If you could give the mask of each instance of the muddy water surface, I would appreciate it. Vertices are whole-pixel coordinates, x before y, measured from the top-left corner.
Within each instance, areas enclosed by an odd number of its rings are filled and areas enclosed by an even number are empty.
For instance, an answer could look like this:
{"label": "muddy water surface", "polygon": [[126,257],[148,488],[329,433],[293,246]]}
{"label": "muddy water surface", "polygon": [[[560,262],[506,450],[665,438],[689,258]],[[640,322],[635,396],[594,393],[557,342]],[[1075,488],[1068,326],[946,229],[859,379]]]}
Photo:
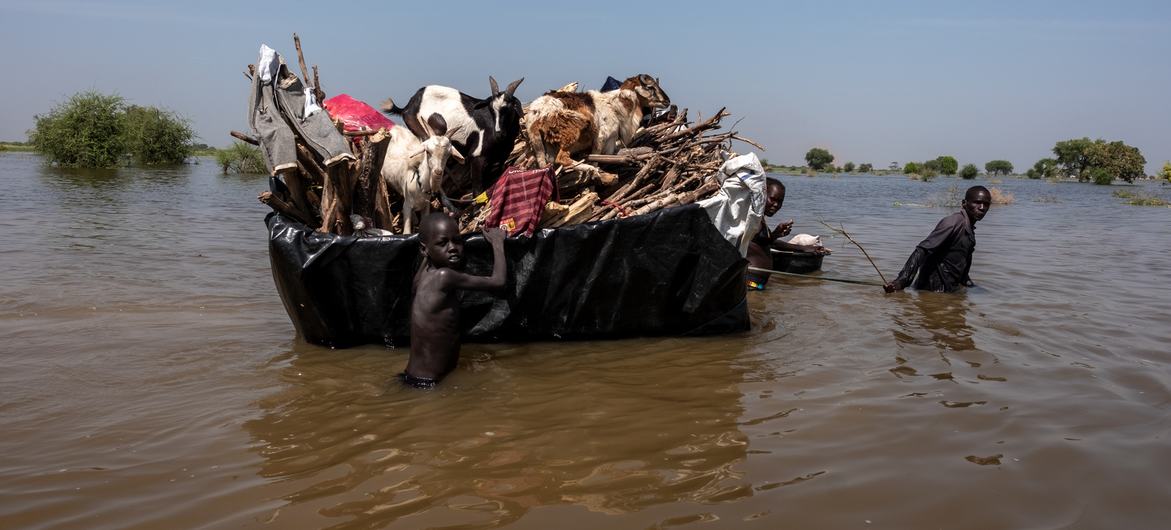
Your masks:
{"label": "muddy water surface", "polygon": [[[750,294],[753,330],[739,335],[704,338],[466,346],[460,368],[435,392],[408,391],[392,383],[407,354],[374,346],[334,351],[299,342],[274,290],[267,260],[262,208],[254,198],[264,179],[220,175],[210,162],[175,169],[80,172],[47,169],[32,155],[0,154],[0,433],[0,528],[743,528],[1161,528],[1171,519],[1171,323],[1171,209],[1125,206],[1104,187],[1006,179],[997,186],[1015,195],[1015,204],[995,207],[977,229],[976,288],[962,295],[907,293],[885,296],[880,289],[800,279],[774,279],[767,291]],[[780,218],[797,218],[796,232],[824,233],[816,218],[844,222],[890,276],[948,209],[935,207],[959,181],[915,182],[899,177],[783,178],[790,190]],[[870,280],[877,276],[857,250],[834,238],[822,275]],[[1155,184],[1146,191],[1171,196]]]}

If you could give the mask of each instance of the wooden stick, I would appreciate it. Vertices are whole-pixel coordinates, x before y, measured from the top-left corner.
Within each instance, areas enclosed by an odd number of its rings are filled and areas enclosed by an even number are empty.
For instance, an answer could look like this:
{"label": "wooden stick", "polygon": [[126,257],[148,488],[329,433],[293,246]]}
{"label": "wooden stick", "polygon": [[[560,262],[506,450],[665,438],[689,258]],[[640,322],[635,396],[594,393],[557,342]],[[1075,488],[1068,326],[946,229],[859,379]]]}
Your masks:
{"label": "wooden stick", "polygon": [[879,284],[873,281],[859,280],[821,276],[817,276],[787,272],[748,266],[746,269],[751,272],[764,273],[772,275],[780,275],[792,277],[797,277],[827,281],[864,285],[882,287],[886,284]]}
{"label": "wooden stick", "polygon": [[233,137],[252,145],[259,145],[259,141],[255,138],[245,133],[233,130],[229,134]]}
{"label": "wooden stick", "polygon": [[311,81],[303,54],[300,40],[298,35],[294,32],[293,38],[297,54],[299,67],[302,74],[302,85],[307,84]]}
{"label": "wooden stick", "polygon": [[276,196],[270,191],[263,191],[257,197],[260,202],[268,206],[277,212],[287,217],[303,224],[308,224],[303,214],[297,208]]}
{"label": "wooden stick", "polygon": [[834,232],[842,235],[848,239],[852,243],[860,249],[879,275],[884,285],[888,283],[881,271],[877,266],[866,250],[844,229],[844,225],[840,225],[840,228],[835,228],[828,224],[822,220],[817,221]]}

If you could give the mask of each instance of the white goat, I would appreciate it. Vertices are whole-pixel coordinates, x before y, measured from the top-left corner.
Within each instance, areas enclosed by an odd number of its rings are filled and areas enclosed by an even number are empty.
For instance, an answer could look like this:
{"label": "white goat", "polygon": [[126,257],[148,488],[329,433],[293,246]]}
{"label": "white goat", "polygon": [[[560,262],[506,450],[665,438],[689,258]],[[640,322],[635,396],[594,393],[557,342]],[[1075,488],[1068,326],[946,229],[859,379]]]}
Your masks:
{"label": "white goat", "polygon": [[403,209],[402,213],[404,234],[414,233],[415,223],[430,211],[432,195],[441,192],[448,157],[454,157],[461,165],[466,159],[451,145],[445,120],[437,114],[430,117],[428,123],[434,135],[425,140],[421,141],[405,127],[393,127],[389,132],[389,142],[381,171],[382,178],[403,197]]}

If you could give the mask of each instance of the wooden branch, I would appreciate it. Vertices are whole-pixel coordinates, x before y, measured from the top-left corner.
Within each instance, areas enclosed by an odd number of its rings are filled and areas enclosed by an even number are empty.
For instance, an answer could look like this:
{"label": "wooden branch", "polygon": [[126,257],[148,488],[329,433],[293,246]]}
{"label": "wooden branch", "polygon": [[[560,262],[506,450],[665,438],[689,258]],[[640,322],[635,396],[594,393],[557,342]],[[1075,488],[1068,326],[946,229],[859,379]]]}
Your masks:
{"label": "wooden branch", "polygon": [[245,133],[233,130],[229,134],[233,137],[240,140],[252,145],[259,145],[259,141],[255,138]]}
{"label": "wooden branch", "polygon": [[326,94],[321,87],[320,82],[318,75],[318,67],[316,64],[312,66],[313,76],[313,83],[314,93],[318,104],[322,104],[326,98]]}
{"label": "wooden branch", "polygon": [[308,224],[304,214],[299,211],[293,206],[272,193],[271,191],[263,191],[257,197],[260,202],[268,206],[277,212],[287,217],[303,224]]}
{"label": "wooden branch", "polygon": [[885,277],[865,249],[844,229],[844,225],[838,225],[841,227],[836,229],[822,220],[819,220],[818,222],[835,233],[839,233],[848,239],[853,244],[862,251],[864,255],[879,275],[884,285],[888,283]]}
{"label": "wooden branch", "polygon": [[293,33],[293,38],[297,55],[299,68],[302,74],[302,84],[308,84],[310,80],[309,74],[303,54],[299,36],[295,33]]}

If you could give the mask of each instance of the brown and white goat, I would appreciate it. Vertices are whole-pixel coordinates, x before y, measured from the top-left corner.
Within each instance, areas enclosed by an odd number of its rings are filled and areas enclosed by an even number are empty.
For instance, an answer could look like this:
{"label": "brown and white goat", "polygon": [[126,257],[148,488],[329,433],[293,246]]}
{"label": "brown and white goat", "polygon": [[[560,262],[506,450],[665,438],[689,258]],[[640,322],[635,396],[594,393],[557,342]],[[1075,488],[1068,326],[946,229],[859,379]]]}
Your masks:
{"label": "brown and white goat", "polygon": [[404,234],[412,234],[416,220],[430,212],[432,195],[441,193],[447,159],[452,156],[461,164],[466,160],[453,146],[447,135],[457,130],[449,131],[442,116],[435,114],[427,121],[433,135],[421,141],[405,127],[394,127],[389,130],[389,140],[381,171],[381,177],[404,198],[402,214]]}
{"label": "brown and white goat", "polygon": [[574,159],[589,154],[613,154],[617,152],[619,143],[628,146],[644,114],[649,111],[669,104],[670,100],[660,87],[658,80],[645,73],[626,79],[617,90],[602,92],[592,90],[582,93],[559,91],[549,92],[533,101],[526,111],[524,118],[530,148],[541,167],[553,163],[565,169],[591,174],[603,184],[611,184],[614,177],[594,166]]}

